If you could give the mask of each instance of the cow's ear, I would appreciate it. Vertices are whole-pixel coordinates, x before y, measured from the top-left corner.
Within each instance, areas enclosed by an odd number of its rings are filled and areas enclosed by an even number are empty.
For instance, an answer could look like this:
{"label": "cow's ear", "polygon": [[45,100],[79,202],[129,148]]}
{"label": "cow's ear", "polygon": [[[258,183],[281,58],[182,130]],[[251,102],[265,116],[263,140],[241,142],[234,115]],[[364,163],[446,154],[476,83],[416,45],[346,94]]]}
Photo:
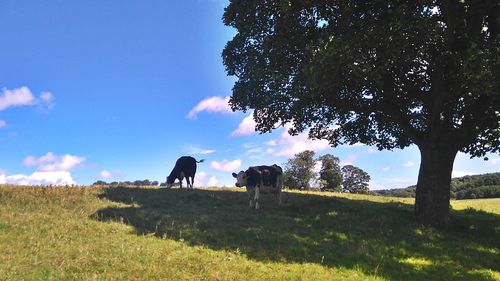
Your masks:
{"label": "cow's ear", "polygon": [[234,178],[237,178],[237,174],[233,172],[232,175]]}

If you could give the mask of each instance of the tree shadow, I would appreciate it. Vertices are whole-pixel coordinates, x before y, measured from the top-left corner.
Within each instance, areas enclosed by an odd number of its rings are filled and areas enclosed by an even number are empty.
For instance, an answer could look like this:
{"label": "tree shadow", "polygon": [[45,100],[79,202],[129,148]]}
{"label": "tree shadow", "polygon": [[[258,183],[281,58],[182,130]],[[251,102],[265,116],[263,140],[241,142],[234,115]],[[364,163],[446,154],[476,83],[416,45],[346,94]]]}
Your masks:
{"label": "tree shadow", "polygon": [[248,209],[247,193],[224,190],[195,190],[127,188],[106,188],[100,198],[125,204],[98,210],[91,218],[102,221],[121,221],[134,227],[137,234],[152,234],[158,237],[178,240],[193,245],[201,245],[217,250],[238,251],[253,260],[287,263],[316,263],[328,267],[357,268],[370,275],[399,280],[495,280],[487,271],[500,271],[500,259],[498,254],[500,249],[500,215],[469,210],[452,212],[453,222],[449,230],[444,232],[431,229],[421,229],[416,226],[413,219],[413,207],[402,203],[383,203],[307,194],[288,193],[288,198],[283,206],[278,207],[270,195],[261,196],[262,210]]}

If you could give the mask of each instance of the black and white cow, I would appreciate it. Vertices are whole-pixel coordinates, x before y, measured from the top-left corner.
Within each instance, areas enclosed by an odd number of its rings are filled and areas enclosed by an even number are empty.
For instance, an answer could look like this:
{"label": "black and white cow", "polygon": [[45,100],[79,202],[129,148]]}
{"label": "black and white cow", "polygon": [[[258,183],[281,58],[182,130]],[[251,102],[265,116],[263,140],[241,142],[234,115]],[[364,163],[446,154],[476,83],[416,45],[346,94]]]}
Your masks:
{"label": "black and white cow", "polygon": [[255,209],[259,209],[259,198],[260,192],[267,192],[275,194],[279,205],[282,203],[281,194],[283,183],[283,172],[281,167],[277,165],[273,165],[271,166],[256,166],[250,167],[245,171],[241,171],[237,174],[232,172],[233,177],[237,180],[235,185],[238,187],[246,187],[250,202],[249,203],[249,207],[253,207],[255,201]]}
{"label": "black and white cow", "polygon": [[[177,178],[180,183],[180,188],[182,188],[182,182],[183,178],[186,178],[187,184],[187,189],[193,189],[194,179],[197,167],[197,163],[200,163],[204,161],[204,159],[198,161],[194,158],[190,156],[181,156],[176,162],[175,166],[168,177],[166,178],[166,182],[167,188],[171,188]],[[191,177],[191,182],[189,181]]]}

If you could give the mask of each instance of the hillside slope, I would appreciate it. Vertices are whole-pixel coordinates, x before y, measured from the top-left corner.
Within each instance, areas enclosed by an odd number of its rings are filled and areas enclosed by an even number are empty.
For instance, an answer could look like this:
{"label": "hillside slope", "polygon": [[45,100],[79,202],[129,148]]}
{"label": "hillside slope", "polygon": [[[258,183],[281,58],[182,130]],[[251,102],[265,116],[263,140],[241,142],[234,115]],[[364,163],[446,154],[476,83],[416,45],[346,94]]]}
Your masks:
{"label": "hillside slope", "polygon": [[474,280],[482,281],[500,280],[500,217],[498,213],[489,213],[472,209],[452,211],[453,223],[448,232],[417,228],[414,223],[411,199],[384,198],[365,195],[341,195],[330,193],[314,193],[286,192],[283,206],[277,207],[272,196],[263,195],[261,211],[248,209],[247,195],[240,189],[197,189],[193,191],[152,188],[57,188],[0,186],[0,274],[3,280],[261,280]]}

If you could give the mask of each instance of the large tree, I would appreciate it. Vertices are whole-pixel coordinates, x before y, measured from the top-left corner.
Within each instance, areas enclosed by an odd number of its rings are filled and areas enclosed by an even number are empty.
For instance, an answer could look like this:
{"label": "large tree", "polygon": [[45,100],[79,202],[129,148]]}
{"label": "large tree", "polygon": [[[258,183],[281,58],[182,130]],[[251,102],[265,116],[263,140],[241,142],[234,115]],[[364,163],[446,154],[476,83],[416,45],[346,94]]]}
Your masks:
{"label": "large tree", "polygon": [[330,154],[326,154],[317,158],[321,163],[321,169],[319,173],[319,179],[324,183],[323,190],[329,190],[338,192],[342,192],[342,173],[340,165],[340,159]]}
{"label": "large tree", "polygon": [[352,165],[347,165],[342,167],[341,172],[342,170],[343,178],[342,183],[344,192],[357,193],[364,194],[368,193],[369,189],[368,184],[369,186],[370,177],[368,173],[361,169]]}
{"label": "large tree", "polygon": [[416,196],[415,213],[418,224],[442,226],[448,223],[451,173],[455,156],[460,151],[479,158],[490,152],[497,153],[500,149],[500,97],[499,93],[500,43],[500,3],[496,0],[440,0],[417,1],[379,0],[363,1],[303,0],[299,1],[231,0],[223,16],[224,24],[236,28],[237,34],[227,44],[222,54],[227,73],[237,77],[230,102],[233,110],[253,110],[257,131],[266,132],[286,123],[293,123],[292,134],[309,129],[310,138],[328,139],[332,145],[362,143],[384,149],[404,148],[414,144],[420,149],[421,157]]}
{"label": "large tree", "polygon": [[315,175],[314,170],[315,163],[314,156],[314,151],[309,150],[305,150],[305,151],[295,154],[294,157],[289,159],[285,165],[284,178],[284,185],[292,189],[310,189],[310,181],[313,180]]}

